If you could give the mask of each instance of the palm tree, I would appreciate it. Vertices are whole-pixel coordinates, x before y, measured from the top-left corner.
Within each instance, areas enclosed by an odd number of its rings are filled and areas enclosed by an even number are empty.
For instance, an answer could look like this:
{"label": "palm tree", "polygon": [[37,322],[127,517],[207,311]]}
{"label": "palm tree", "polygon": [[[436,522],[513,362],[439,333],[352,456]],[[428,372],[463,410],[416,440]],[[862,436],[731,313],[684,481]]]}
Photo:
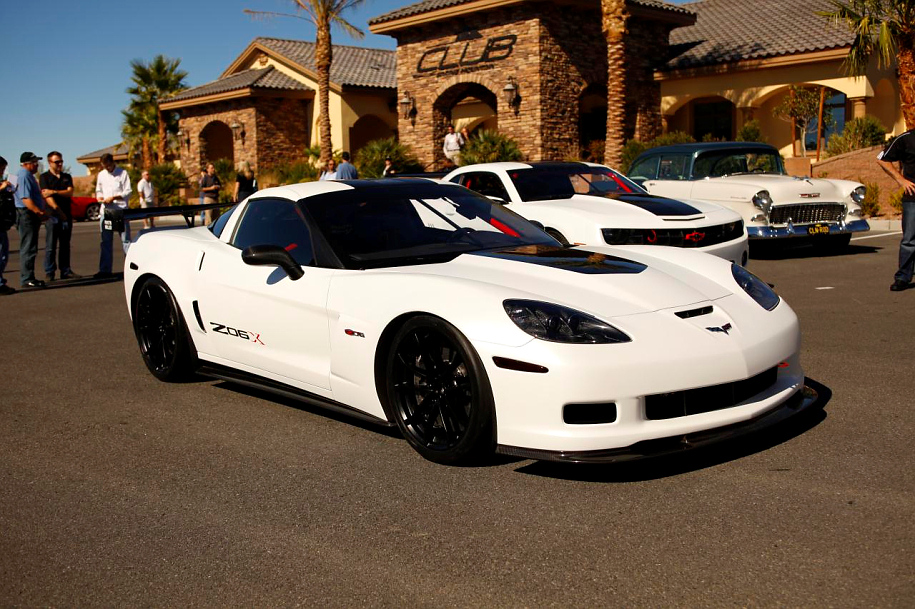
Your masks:
{"label": "palm tree", "polygon": [[847,73],[858,76],[865,74],[871,57],[876,54],[879,67],[890,67],[895,59],[898,63],[897,77],[903,114],[908,129],[915,128],[915,0],[829,0],[835,10],[817,13],[831,19],[837,24],[843,23],[856,35],[844,64]]}
{"label": "palm tree", "polygon": [[315,60],[318,86],[319,108],[319,129],[322,165],[332,158],[331,124],[329,113],[329,88],[332,59],[331,25],[337,25],[352,37],[361,39],[365,34],[342,17],[343,13],[361,4],[365,0],[291,0],[299,14],[291,14],[245,9],[245,13],[256,16],[281,16],[302,19],[311,23],[316,27]]}
{"label": "palm tree", "polygon": [[[174,94],[187,88],[185,80],[187,73],[179,69],[180,59],[171,59],[160,54],[155,57],[148,63],[138,60],[131,61],[132,74],[131,79],[133,85],[126,90],[131,97],[129,112],[144,114],[153,113],[155,117],[155,130],[148,134],[148,139],[156,143],[158,162],[162,164],[165,160],[169,133],[177,132],[178,125],[177,116],[171,112],[166,113],[161,111],[158,104]],[[144,167],[151,162],[150,158],[144,156]]]}
{"label": "palm tree", "polygon": [[626,83],[625,38],[629,16],[625,0],[601,0],[602,20],[602,29],[607,43],[608,75],[607,100],[608,104],[605,152],[605,164],[612,166],[619,166],[625,141],[626,109]]}
{"label": "palm tree", "polygon": [[157,129],[157,116],[154,108],[143,104],[134,104],[132,101],[127,110],[122,111],[123,118],[121,133],[123,140],[128,146],[132,154],[139,149],[141,158],[142,169],[149,169],[152,165],[152,139],[151,134],[155,134]]}

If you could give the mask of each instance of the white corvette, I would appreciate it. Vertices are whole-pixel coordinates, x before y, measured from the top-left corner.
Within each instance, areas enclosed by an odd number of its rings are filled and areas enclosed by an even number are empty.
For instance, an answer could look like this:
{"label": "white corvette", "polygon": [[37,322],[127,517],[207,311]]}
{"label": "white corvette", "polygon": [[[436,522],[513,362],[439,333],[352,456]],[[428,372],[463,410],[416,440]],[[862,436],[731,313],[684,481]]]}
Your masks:
{"label": "white corvette", "polygon": [[[261,190],[207,227],[144,230],[129,248],[124,271],[127,302],[144,362],[155,376],[168,382],[196,373],[261,387],[400,429],[410,444],[427,459],[442,463],[472,462],[496,451],[522,457],[583,462],[611,461],[678,451],[765,427],[816,404],[816,393],[805,386],[799,359],[800,335],[796,314],[768,286],[738,265],[701,253],[654,246],[566,248],[517,215],[464,188],[425,180],[382,180],[371,182],[321,182]],[[170,211],[128,210],[125,217],[136,218]]]}
{"label": "white corvette", "polygon": [[546,232],[561,242],[583,245],[661,245],[699,250],[745,266],[748,258],[748,239],[740,214],[714,203],[677,200],[653,195],[623,175],[603,165],[580,162],[543,162],[531,163],[501,162],[463,166],[444,176],[443,181],[460,184],[505,205],[529,220],[543,224]]}

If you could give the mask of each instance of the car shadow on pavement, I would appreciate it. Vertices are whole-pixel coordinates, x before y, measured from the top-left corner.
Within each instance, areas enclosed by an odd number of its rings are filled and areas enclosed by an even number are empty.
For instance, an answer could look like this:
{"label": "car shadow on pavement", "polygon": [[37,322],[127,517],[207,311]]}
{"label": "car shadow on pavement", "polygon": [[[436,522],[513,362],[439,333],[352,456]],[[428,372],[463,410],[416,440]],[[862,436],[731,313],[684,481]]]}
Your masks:
{"label": "car shadow on pavement", "polygon": [[807,410],[780,424],[760,432],[706,447],[699,448],[665,456],[626,462],[603,464],[572,464],[538,461],[523,466],[514,471],[524,474],[568,480],[607,483],[622,483],[646,481],[669,477],[716,466],[767,450],[800,436],[818,425],[828,417],[824,409],[833,394],[829,388],[810,379],[805,379],[806,384],[818,392],[819,397],[816,404]]}
{"label": "car shadow on pavement", "polygon": [[17,293],[22,293],[41,292],[49,290],[68,288],[72,288],[110,283],[123,281],[123,273],[113,273],[110,277],[96,278],[93,276],[82,277],[78,279],[62,279],[54,281],[47,281],[45,287],[27,288],[17,288]]}
{"label": "car shadow on pavement", "polygon": [[750,260],[777,260],[792,259],[841,257],[875,253],[884,248],[865,245],[851,244],[843,248],[827,248],[819,246],[802,238],[798,238],[798,243],[764,242],[751,242],[750,249]]}

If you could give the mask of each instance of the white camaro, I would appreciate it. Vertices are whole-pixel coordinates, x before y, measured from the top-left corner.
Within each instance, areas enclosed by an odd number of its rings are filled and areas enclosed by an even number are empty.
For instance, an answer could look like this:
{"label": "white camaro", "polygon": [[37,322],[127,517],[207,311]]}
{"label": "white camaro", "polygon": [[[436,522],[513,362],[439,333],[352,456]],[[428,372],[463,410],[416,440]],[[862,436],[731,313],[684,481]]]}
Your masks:
{"label": "white camaro", "polygon": [[460,184],[505,205],[529,220],[542,224],[550,235],[562,242],[584,245],[665,245],[702,251],[745,266],[748,258],[748,240],[742,219],[737,213],[715,204],[654,196],[623,175],[603,165],[580,162],[543,162],[531,163],[502,162],[463,166],[447,174],[442,180]]}
{"label": "white camaro", "polygon": [[[817,402],[799,364],[800,333],[796,314],[768,286],[740,266],[701,253],[654,246],[567,248],[507,209],[461,187],[421,179],[305,183],[260,191],[206,227],[143,230],[128,251],[124,273],[127,302],[144,362],[155,376],[168,382],[196,373],[264,388],[397,428],[425,458],[445,464],[473,461],[497,452],[529,458],[602,462],[671,452],[759,429],[799,412]],[[175,212],[168,210],[121,211],[127,219]]]}

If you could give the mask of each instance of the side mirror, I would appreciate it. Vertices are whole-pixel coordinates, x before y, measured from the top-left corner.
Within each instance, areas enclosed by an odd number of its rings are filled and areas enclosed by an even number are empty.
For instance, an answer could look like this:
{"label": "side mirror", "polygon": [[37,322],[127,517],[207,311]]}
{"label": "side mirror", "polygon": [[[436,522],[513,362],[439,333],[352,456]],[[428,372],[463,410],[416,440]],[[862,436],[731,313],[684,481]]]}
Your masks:
{"label": "side mirror", "polygon": [[542,231],[545,231],[545,227],[541,222],[537,221],[529,220],[529,223],[533,225]]}
{"label": "side mirror", "polygon": [[638,185],[644,187],[644,184],[647,180],[647,178],[641,177],[629,177],[629,179]]}
{"label": "side mirror", "polygon": [[242,253],[242,259],[245,264],[256,266],[277,266],[283,269],[291,280],[295,281],[301,278],[305,273],[287,250],[275,245],[256,245],[245,248]]}

